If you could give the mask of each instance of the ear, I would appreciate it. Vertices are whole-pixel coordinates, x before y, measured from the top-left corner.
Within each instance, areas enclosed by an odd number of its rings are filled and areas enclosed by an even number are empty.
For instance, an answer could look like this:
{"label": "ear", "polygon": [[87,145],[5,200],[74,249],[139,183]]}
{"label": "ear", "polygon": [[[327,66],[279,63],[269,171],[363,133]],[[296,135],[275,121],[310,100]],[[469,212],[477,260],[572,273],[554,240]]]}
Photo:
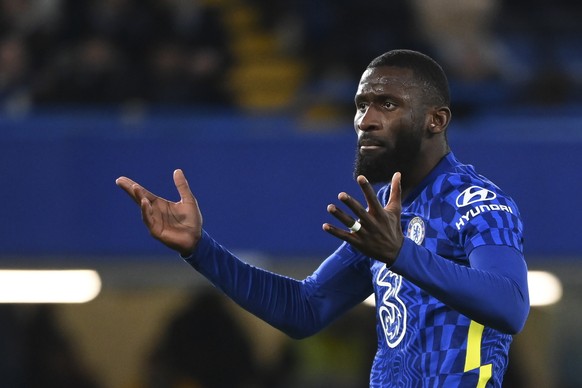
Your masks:
{"label": "ear", "polygon": [[445,106],[441,107],[436,107],[432,109],[428,114],[428,131],[432,134],[444,133],[451,119],[451,112],[449,108]]}

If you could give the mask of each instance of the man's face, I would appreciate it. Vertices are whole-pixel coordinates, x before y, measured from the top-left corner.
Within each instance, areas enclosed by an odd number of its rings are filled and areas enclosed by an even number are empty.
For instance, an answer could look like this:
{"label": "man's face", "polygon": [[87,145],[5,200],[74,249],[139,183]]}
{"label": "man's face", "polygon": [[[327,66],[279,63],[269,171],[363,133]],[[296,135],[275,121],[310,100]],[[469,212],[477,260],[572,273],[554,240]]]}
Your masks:
{"label": "man's face", "polygon": [[366,70],[362,75],[355,98],[356,112],[354,119],[354,125],[358,138],[354,176],[363,175],[372,183],[387,182],[397,170],[405,174],[413,168],[419,157],[426,126],[425,108],[422,101],[422,92],[420,87],[413,77],[413,71],[405,68],[383,66]]}

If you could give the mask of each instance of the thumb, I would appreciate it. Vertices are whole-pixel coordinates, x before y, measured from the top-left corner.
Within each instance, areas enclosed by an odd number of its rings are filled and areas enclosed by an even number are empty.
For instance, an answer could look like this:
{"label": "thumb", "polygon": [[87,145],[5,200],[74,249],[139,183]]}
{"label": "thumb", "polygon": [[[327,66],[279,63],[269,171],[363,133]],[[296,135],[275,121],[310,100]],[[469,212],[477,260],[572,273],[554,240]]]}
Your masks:
{"label": "thumb", "polygon": [[401,195],[402,191],[401,186],[401,172],[397,172],[393,175],[391,183],[390,192],[388,201],[384,208],[386,210],[400,214],[402,208],[401,201]]}
{"label": "thumb", "polygon": [[173,174],[174,182],[179,194],[182,201],[187,200],[185,201],[190,201],[193,199],[193,195],[189,187],[189,185],[182,170],[180,169],[176,169]]}

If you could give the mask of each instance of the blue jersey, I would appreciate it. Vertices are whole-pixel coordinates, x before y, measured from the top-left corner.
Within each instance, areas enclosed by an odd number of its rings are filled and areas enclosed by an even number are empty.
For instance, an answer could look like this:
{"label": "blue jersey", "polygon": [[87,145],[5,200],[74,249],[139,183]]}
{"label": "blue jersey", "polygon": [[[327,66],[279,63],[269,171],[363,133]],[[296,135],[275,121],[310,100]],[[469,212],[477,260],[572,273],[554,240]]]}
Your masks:
{"label": "blue jersey", "polygon": [[[205,231],[193,254],[185,260],[244,308],[295,338],[302,338],[315,333],[374,292],[376,300],[378,347],[371,371],[370,387],[500,387],[507,366],[511,333],[521,330],[529,309],[527,290],[527,268],[523,259],[522,226],[516,204],[490,181],[476,173],[471,166],[460,164],[450,152],[403,202],[402,229],[406,238],[395,262],[391,267],[365,256],[345,242],[326,259],[314,273],[301,281],[278,275],[244,263],[210,237]],[[377,194],[383,205],[388,201],[390,187],[385,185]]]}
{"label": "blue jersey", "polygon": [[[378,330],[378,351],[374,361],[371,377],[371,386],[478,387],[488,381],[494,386],[500,386],[506,367],[511,336],[479,324],[447,306],[435,297],[402,276],[394,272],[383,263],[371,260],[371,269],[377,305]],[[522,251],[522,226],[516,204],[490,181],[476,173],[471,166],[461,165],[450,153],[403,203],[402,226],[405,235],[415,243],[440,256],[464,266],[470,266],[468,256],[474,248],[484,245],[504,245]],[[385,187],[378,193],[383,205],[388,201],[389,188]],[[490,292],[483,288],[482,293]]]}

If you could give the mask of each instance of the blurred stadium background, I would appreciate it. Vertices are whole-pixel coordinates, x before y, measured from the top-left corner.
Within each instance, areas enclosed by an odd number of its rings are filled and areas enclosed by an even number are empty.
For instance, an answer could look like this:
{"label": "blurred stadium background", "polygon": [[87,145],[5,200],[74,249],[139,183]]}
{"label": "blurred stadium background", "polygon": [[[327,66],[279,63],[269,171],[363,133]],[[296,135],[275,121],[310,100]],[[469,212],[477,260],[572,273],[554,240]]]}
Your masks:
{"label": "blurred stadium background", "polygon": [[320,229],[329,219],[324,208],[343,190],[358,193],[351,176],[354,147],[352,98],[361,72],[372,58],[392,48],[411,48],[427,52],[442,63],[452,82],[453,120],[448,136],[456,154],[499,184],[517,200],[525,223],[526,252],[530,269],[548,271],[559,278],[563,292],[558,303],[533,308],[525,330],[515,340],[506,387],[582,387],[582,337],[579,324],[582,319],[582,240],[580,235],[582,176],[582,4],[573,0],[475,0],[387,1],[171,0],[0,0],[0,197],[3,203],[0,230],[0,266],[4,269],[94,269],[100,277],[100,294],[88,303],[0,303],[0,387],[365,387],[375,339],[373,311],[364,304],[311,340],[292,341],[226,301],[177,256],[149,237],[137,209],[113,182],[120,175],[129,176],[166,198],[177,198],[171,178],[174,168],[183,168],[202,207],[207,231],[247,261],[290,276],[305,277],[338,243]]}

